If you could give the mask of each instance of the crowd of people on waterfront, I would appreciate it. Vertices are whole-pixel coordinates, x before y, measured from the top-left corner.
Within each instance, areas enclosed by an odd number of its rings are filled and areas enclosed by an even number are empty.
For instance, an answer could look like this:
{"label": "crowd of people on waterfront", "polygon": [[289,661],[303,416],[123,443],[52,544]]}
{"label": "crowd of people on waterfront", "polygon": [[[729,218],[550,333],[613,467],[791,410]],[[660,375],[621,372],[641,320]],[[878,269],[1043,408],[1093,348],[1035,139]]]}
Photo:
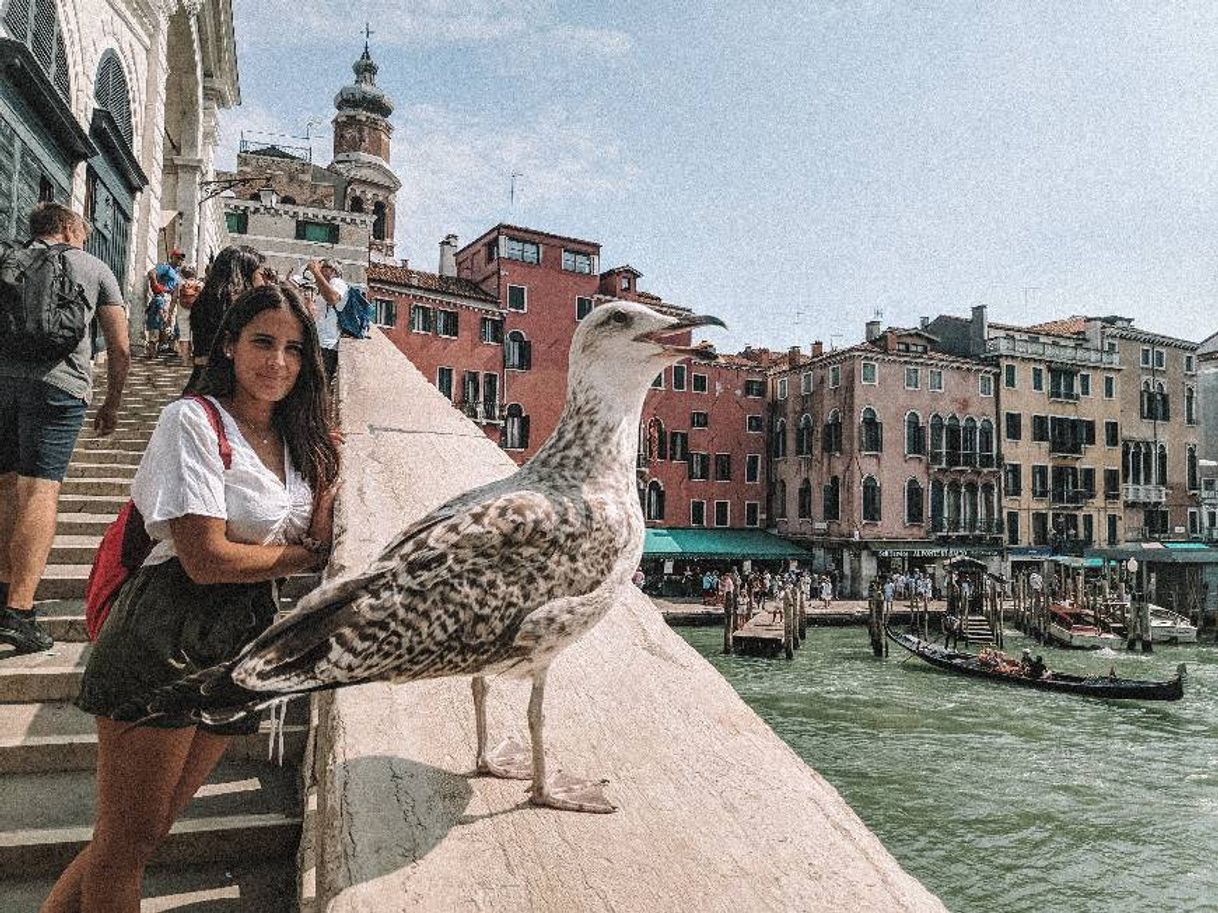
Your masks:
{"label": "crowd of people on waterfront", "polygon": [[[253,247],[235,246],[219,251],[200,280],[175,250],[147,274],[143,321],[146,357],[176,351],[193,369],[182,395],[162,410],[132,481],[130,523],[141,524],[151,541],[147,556],[121,585],[92,647],[76,704],[95,717],[97,732],[97,819],[92,840],[67,867],[41,908],[46,913],[93,909],[138,910],[143,869],[175,820],[221,758],[231,738],[258,727],[256,716],[217,726],[185,716],[145,721],[150,694],[185,675],[233,658],[271,623],[277,610],[274,580],[324,567],[330,553],[339,459],[331,417],[330,382],[337,366],[338,312],[348,303],[338,262],[313,260],[294,281],[282,282]],[[39,203],[29,215],[29,243],[0,245],[0,640],[19,654],[48,650],[54,641],[37,617],[33,602],[55,537],[59,492],[92,399],[96,325],[105,339],[106,393],[94,412],[93,429],[99,437],[114,433],[131,360],[127,307],[121,287],[106,263],[84,250],[90,227],[80,214],[58,203]]]}

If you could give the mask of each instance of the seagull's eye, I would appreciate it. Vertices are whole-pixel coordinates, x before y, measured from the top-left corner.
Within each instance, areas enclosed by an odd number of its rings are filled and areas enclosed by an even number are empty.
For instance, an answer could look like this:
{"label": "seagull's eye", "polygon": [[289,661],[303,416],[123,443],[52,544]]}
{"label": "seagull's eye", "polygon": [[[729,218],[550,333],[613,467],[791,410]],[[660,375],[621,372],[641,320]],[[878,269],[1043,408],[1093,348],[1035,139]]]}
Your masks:
{"label": "seagull's eye", "polygon": [[611,318],[613,322],[620,325],[626,325],[629,321],[629,316],[624,312],[614,312]]}

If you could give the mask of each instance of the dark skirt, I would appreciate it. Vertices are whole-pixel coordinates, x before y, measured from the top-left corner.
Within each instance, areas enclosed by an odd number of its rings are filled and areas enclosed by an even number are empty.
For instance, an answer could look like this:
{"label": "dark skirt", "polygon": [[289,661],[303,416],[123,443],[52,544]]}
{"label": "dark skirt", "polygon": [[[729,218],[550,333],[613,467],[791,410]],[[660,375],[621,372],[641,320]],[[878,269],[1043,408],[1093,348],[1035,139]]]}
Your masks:
{"label": "dark skirt", "polygon": [[[276,612],[272,583],[201,585],[192,581],[176,558],[140,569],[123,585],[92,649],[76,705],[88,713],[130,723],[148,716],[147,705],[152,693],[171,682],[231,658],[269,626]],[[206,724],[189,717],[162,718],[146,723],[159,728],[180,728],[198,725],[203,730],[224,735],[246,734],[258,730],[258,715],[221,725]]]}

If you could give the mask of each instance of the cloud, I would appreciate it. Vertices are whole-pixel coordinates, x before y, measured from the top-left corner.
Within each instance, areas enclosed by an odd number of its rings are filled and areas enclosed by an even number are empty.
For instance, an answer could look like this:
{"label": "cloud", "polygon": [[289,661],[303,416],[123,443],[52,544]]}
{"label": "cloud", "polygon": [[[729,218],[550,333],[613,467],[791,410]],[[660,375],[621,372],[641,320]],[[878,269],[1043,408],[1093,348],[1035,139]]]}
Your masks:
{"label": "cloud", "polygon": [[[582,226],[569,224],[572,212],[593,212],[606,207],[636,181],[638,170],[610,129],[591,114],[585,115],[558,108],[549,109],[525,122],[496,119],[503,116],[459,112],[433,106],[416,106],[403,112],[401,122],[407,126],[396,133],[393,166],[404,184],[398,198],[397,236],[399,256],[410,256],[423,269],[434,268],[433,249],[443,236],[453,230],[467,240],[501,220],[548,226],[546,230],[578,232]],[[513,173],[517,174],[515,203],[509,199]]]}
{"label": "cloud", "polygon": [[373,26],[373,43],[377,49],[417,49],[438,46],[473,46],[493,43],[514,45],[525,51],[543,51],[564,57],[606,60],[624,56],[634,49],[634,40],[625,32],[613,29],[579,27],[558,21],[552,4],[543,0],[418,0],[409,4],[373,0],[360,6],[358,16],[352,14],[350,3],[330,0],[303,5],[291,0],[265,0],[238,18],[240,42],[280,50],[286,47],[315,46],[333,41],[335,37],[349,31],[353,40],[367,21]]}

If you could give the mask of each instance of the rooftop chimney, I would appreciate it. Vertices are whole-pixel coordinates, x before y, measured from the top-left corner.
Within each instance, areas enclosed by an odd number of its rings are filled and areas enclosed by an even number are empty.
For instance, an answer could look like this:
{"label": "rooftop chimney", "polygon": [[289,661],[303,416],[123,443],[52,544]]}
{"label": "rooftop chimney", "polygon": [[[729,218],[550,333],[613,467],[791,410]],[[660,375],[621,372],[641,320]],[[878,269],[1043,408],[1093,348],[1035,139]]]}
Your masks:
{"label": "rooftop chimney", "polygon": [[977,305],[972,307],[969,337],[969,350],[971,355],[977,356],[985,354],[988,335],[988,328],[987,309],[986,305]]}
{"label": "rooftop chimney", "polygon": [[442,276],[456,277],[457,273],[455,256],[458,248],[458,236],[454,234],[448,234],[440,243],[439,266],[438,273]]}
{"label": "rooftop chimney", "polygon": [[924,331],[928,330],[930,323],[930,318],[927,316],[922,316],[919,323],[920,329]]}
{"label": "rooftop chimney", "polygon": [[803,360],[801,351],[799,345],[789,347],[788,358],[789,364],[793,367],[801,364]]}
{"label": "rooftop chimney", "polygon": [[882,321],[876,319],[865,322],[865,337],[866,341],[870,342],[876,339],[881,334],[882,326]]}
{"label": "rooftop chimney", "polygon": [[819,357],[823,354],[824,348],[823,342],[820,340],[816,340],[811,345],[811,353],[813,358]]}

